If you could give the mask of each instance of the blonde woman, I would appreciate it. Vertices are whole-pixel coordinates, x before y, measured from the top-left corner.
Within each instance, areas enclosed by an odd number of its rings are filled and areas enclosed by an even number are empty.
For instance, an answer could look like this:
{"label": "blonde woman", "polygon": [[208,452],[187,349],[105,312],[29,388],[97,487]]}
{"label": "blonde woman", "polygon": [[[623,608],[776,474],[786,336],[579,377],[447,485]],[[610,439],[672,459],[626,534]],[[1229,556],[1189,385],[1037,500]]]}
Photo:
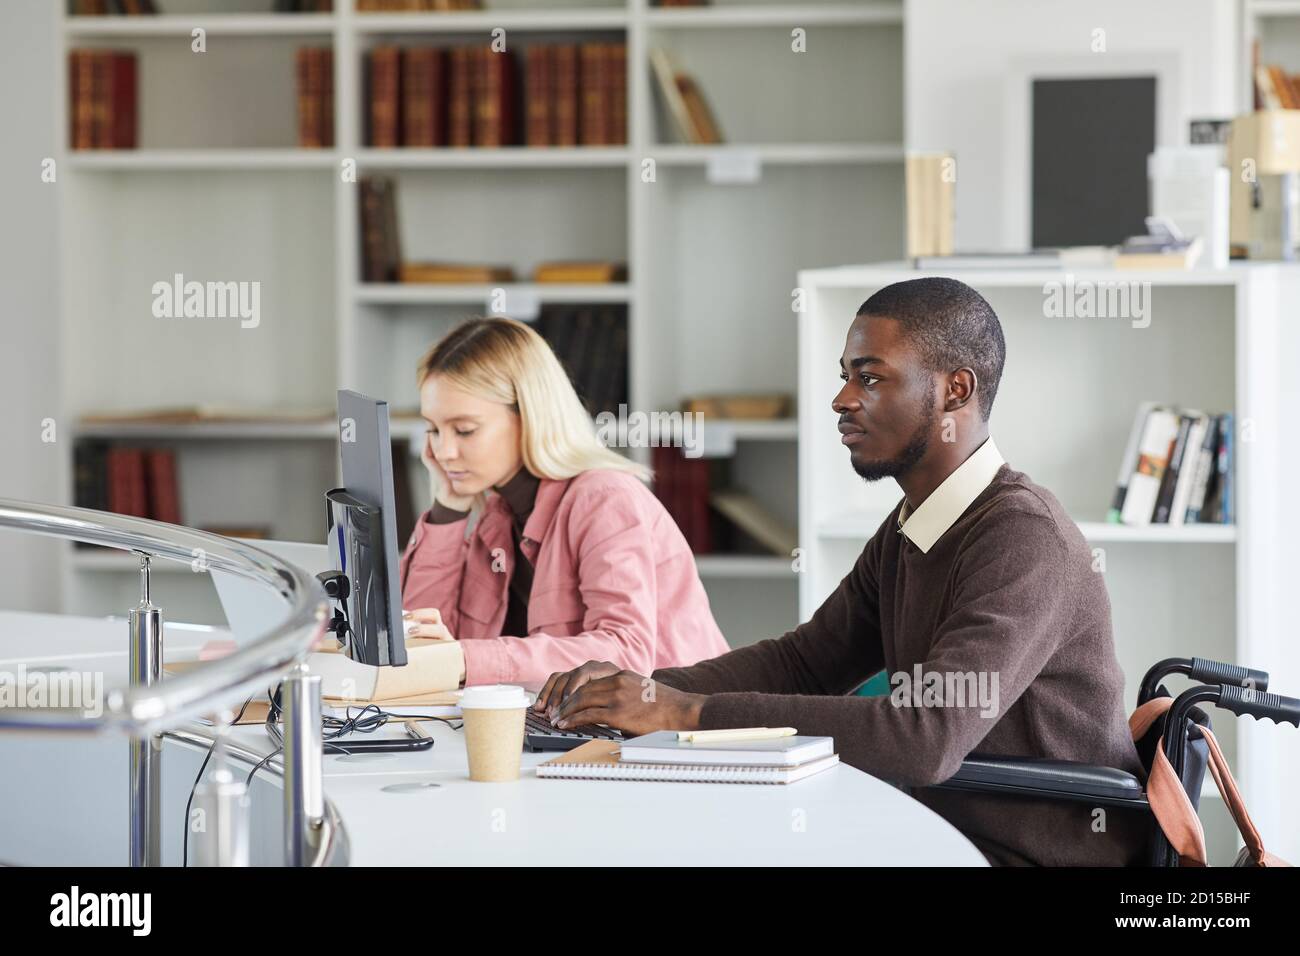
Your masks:
{"label": "blonde woman", "polygon": [[689,547],[670,515],[644,483],[645,469],[602,445],[564,370],[546,342],[525,323],[495,317],[465,322],[439,341],[422,360],[418,375],[422,415],[428,426],[422,458],[431,476],[432,506],[420,519],[401,560],[402,600],[408,612],[408,636],[454,638],[463,656],[462,679],[467,684],[507,682],[539,686],[551,675],[596,658],[643,674],[664,667],[688,665],[729,650],[714,620]]}

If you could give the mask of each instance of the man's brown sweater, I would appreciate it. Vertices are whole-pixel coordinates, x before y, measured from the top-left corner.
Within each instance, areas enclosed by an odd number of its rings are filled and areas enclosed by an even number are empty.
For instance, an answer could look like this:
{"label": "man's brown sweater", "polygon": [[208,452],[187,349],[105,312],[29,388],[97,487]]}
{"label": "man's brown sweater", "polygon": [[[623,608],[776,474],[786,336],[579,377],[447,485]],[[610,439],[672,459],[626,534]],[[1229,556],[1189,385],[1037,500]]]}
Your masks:
{"label": "man's brown sweater", "polygon": [[[833,736],[842,761],[899,784],[962,831],[995,864],[1124,865],[1141,859],[1145,822],[1131,811],[1041,801],[926,788],[952,776],[970,751],[1082,761],[1143,774],[1127,725],[1122,676],[1114,650],[1107,590],[1081,532],[1051,493],[1004,463],[984,490],[925,553],[898,530],[898,507],[871,538],[852,570],[808,622],[783,635],[689,667],[657,670],[652,678],[684,691],[710,695],[702,708],[702,727],[795,726],[801,734]],[[893,694],[875,697],[845,696],[882,668],[890,675]]]}

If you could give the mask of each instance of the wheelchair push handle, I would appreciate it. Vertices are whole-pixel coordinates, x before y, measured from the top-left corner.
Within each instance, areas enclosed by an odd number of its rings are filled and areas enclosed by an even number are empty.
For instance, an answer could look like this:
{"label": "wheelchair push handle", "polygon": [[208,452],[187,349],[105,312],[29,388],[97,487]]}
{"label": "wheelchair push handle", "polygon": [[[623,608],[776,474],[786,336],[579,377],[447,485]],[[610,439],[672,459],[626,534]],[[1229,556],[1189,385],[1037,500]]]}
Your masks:
{"label": "wheelchair push handle", "polygon": [[1280,695],[1234,686],[1222,686],[1217,705],[1239,716],[1250,716],[1257,719],[1267,718],[1279,723],[1290,723],[1300,729],[1300,699],[1285,697]]}
{"label": "wheelchair push handle", "polygon": [[1194,682],[1209,684],[1218,684],[1238,688],[1245,688],[1253,690],[1257,696],[1268,690],[1269,676],[1266,671],[1200,658],[1192,657],[1187,676]]}

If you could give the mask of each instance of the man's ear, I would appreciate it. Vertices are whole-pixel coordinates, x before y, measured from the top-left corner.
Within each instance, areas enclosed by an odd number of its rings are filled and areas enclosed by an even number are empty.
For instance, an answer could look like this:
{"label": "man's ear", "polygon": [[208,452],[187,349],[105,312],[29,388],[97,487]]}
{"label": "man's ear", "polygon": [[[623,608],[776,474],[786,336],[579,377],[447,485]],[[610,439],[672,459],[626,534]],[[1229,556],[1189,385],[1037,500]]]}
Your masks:
{"label": "man's ear", "polygon": [[944,411],[954,411],[972,402],[976,395],[978,384],[977,377],[973,369],[965,366],[950,373],[944,398]]}

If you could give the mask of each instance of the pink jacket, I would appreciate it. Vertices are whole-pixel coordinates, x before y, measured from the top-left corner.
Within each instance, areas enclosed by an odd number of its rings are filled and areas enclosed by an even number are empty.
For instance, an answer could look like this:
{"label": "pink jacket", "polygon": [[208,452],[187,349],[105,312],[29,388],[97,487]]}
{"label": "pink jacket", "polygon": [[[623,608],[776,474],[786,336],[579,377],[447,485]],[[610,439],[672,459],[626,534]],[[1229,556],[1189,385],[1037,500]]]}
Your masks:
{"label": "pink jacket", "polygon": [[632,474],[599,468],[564,481],[541,479],[520,546],[535,567],[528,607],[528,636],[499,636],[507,613],[508,584],[515,560],[509,509],[501,497],[491,494],[475,527],[467,533],[470,518],[447,524],[431,524],[422,515],[401,559],[402,601],[405,608],[436,607],[463,649],[467,684],[516,683],[539,686],[554,672],[568,670],[590,660],[607,660],[646,676],[657,668],[688,665],[730,650],[714,620],[690,550],[674,521],[651,491]]}

